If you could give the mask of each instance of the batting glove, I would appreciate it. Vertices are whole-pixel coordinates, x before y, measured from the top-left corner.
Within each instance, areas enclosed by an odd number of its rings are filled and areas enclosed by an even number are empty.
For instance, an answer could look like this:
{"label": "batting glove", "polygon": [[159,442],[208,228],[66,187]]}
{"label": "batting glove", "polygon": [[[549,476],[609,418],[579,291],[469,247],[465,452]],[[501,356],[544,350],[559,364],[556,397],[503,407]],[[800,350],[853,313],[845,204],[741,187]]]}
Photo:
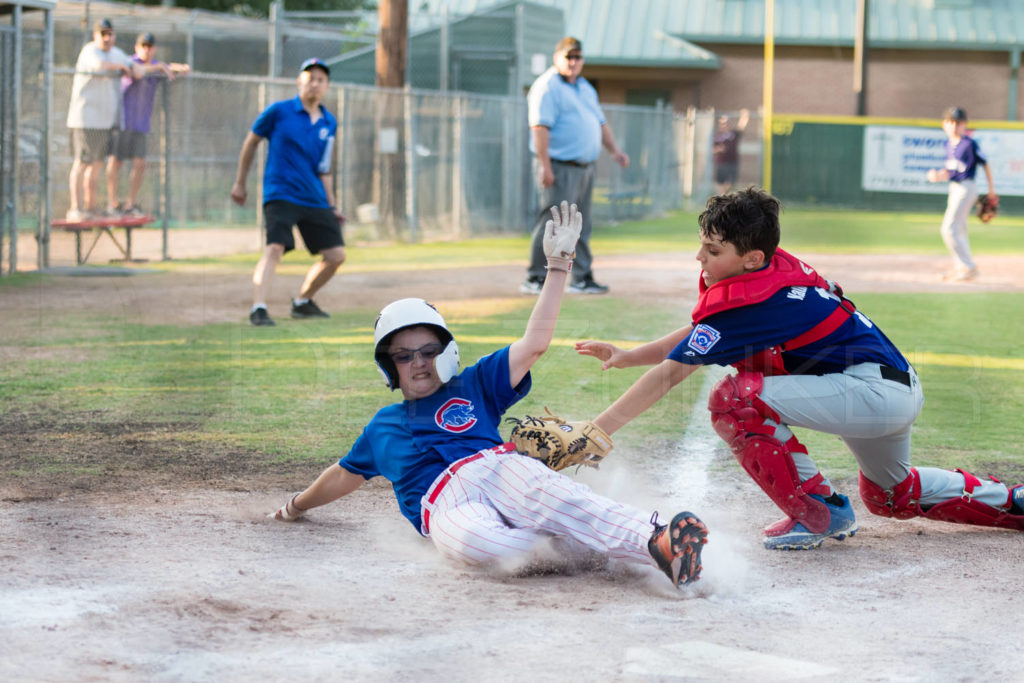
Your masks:
{"label": "batting glove", "polygon": [[567,201],[562,201],[560,207],[551,207],[553,219],[546,222],[543,244],[544,252],[548,262],[548,269],[568,271],[575,254],[575,247],[581,233],[583,216],[577,209],[575,204],[570,206]]}
{"label": "batting glove", "polygon": [[294,502],[299,494],[295,494],[288,502],[276,511],[268,515],[268,518],[280,521],[291,522],[298,520],[307,511],[297,507]]}

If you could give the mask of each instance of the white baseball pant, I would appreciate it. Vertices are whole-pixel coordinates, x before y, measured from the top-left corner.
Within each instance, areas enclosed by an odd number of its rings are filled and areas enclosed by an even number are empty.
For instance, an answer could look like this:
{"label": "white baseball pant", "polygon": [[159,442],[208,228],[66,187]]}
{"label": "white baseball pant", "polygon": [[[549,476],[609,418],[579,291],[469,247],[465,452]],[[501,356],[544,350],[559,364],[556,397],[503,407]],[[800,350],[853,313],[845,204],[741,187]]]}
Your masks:
{"label": "white baseball pant", "polygon": [[436,479],[422,499],[423,513],[422,530],[446,558],[472,565],[488,565],[504,559],[520,558],[534,550],[545,538],[558,537],[569,546],[570,552],[587,549],[618,559],[641,564],[655,564],[647,549],[647,543],[654,530],[650,514],[594,493],[590,488],[550,469],[539,460],[517,453],[510,443],[456,461]]}
{"label": "white baseball pant", "polygon": [[965,270],[975,269],[976,265],[972,258],[969,242],[967,228],[970,211],[978,196],[977,184],[973,179],[957,182],[949,182],[947,205],[940,230],[941,235],[947,248],[953,256],[958,269]]}

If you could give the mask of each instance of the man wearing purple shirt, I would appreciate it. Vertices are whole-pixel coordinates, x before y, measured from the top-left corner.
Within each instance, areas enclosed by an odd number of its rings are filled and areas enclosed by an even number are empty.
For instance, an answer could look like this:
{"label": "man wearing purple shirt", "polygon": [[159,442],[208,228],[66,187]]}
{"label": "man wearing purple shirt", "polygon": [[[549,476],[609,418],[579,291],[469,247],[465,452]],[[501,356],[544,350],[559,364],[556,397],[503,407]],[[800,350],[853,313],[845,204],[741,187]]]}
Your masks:
{"label": "man wearing purple shirt", "polygon": [[[146,164],[146,137],[150,130],[150,122],[157,89],[162,79],[173,80],[176,76],[187,74],[190,70],[189,64],[165,63],[155,59],[156,49],[153,33],[143,33],[138,36],[131,60],[138,66],[144,76],[136,80],[123,77],[121,86],[123,102],[123,126],[117,138],[113,152],[109,157],[106,171],[108,199],[107,213],[136,216],[145,214],[138,205],[138,199]],[[128,200],[122,204],[118,202],[119,173],[122,163],[131,158],[130,184]]]}

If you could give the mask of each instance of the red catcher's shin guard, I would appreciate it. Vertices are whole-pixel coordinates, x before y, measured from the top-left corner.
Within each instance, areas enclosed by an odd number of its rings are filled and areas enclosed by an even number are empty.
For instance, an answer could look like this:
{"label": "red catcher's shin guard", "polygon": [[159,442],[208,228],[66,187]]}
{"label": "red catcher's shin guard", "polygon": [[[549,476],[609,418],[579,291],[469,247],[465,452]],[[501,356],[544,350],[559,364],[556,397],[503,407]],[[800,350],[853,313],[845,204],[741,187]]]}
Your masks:
{"label": "red catcher's shin guard", "polygon": [[[1024,531],[1024,516],[1011,513],[973,499],[973,490],[982,484],[977,477],[961,469],[955,470],[964,476],[965,483],[962,495],[931,506],[926,510],[921,509],[919,502],[921,490],[920,478],[916,468],[911,468],[911,475],[890,490],[883,489],[860,474],[860,491],[862,499],[869,510],[876,515],[906,519],[917,516],[941,521],[990,527],[1006,528]],[[1007,507],[1012,502],[1008,498]]]}
{"label": "red catcher's shin guard", "polygon": [[712,426],[728,445],[743,468],[782,511],[813,533],[823,533],[829,528],[830,514],[826,505],[820,501],[810,497],[809,493],[829,494],[827,487],[819,486],[824,478],[819,473],[802,484],[792,455],[793,451],[806,453],[806,449],[793,437],[784,444],[774,437],[774,427],[763,424],[767,418],[779,423],[780,417],[758,397],[763,387],[763,374],[742,372],[722,379],[713,389],[709,401]]}

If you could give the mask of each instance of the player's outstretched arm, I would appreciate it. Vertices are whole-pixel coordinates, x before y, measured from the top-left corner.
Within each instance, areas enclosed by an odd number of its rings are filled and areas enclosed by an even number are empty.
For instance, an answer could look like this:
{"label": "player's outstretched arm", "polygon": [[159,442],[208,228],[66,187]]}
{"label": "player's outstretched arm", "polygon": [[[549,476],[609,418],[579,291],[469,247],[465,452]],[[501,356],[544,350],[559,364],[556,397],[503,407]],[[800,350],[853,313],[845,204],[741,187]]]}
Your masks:
{"label": "player's outstretched arm", "polygon": [[304,491],[296,495],[275,512],[267,516],[280,521],[295,521],[310,509],[330,503],[356,490],[365,482],[365,478],[349,471],[338,464],[334,464],[323,471],[315,481]]}
{"label": "player's outstretched arm", "polygon": [[510,346],[509,355],[510,379],[512,386],[517,386],[532,366],[548,348],[553,337],[568,275],[575,253],[575,246],[581,231],[583,218],[576,206],[563,201],[559,207],[551,207],[552,219],[546,222],[543,247],[547,260],[547,275],[522,337]]}
{"label": "player's outstretched arm", "polygon": [[590,356],[602,361],[602,370],[607,370],[611,368],[624,368],[650,365],[654,365],[663,361],[670,351],[689,335],[693,325],[689,325],[673,332],[661,338],[630,350],[623,349],[607,342],[589,340],[576,343],[575,348],[580,355]]}
{"label": "player's outstretched arm", "polygon": [[592,421],[599,427],[610,435],[644,412],[662,398],[674,387],[695,371],[700,366],[681,363],[673,360],[666,359],[649,370],[643,375],[618,399],[597,417]]}

